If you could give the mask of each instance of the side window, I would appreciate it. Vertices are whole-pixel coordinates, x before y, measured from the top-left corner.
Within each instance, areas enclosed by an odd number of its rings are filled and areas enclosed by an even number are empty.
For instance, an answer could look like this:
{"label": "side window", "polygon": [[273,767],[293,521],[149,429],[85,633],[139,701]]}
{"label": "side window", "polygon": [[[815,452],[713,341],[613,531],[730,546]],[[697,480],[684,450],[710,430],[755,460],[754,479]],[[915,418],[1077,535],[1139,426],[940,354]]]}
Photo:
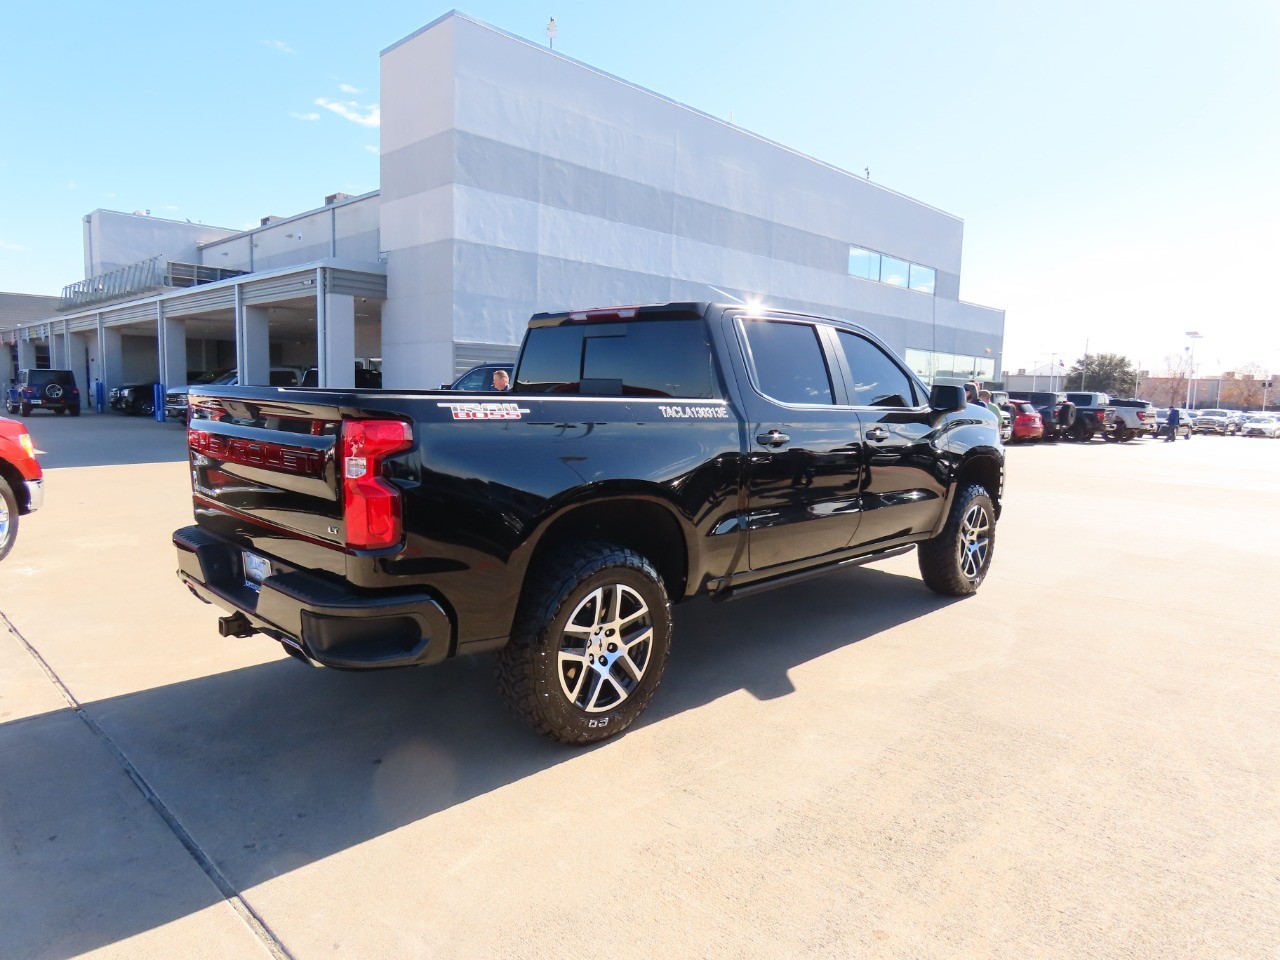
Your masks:
{"label": "side window", "polygon": [[777,401],[796,404],[830,404],[834,402],[830,377],[816,328],[812,324],[745,319],[740,323],[748,344],[757,382],[762,393]]}
{"label": "side window", "polygon": [[462,392],[479,392],[486,389],[486,373],[491,375],[491,371],[481,368],[482,369],[472,371],[462,378],[458,385],[457,389]]}
{"label": "side window", "polygon": [[912,381],[893,360],[877,345],[853,333],[842,330],[837,334],[853,379],[850,388],[850,403],[855,406],[894,407],[913,407],[917,404]]}

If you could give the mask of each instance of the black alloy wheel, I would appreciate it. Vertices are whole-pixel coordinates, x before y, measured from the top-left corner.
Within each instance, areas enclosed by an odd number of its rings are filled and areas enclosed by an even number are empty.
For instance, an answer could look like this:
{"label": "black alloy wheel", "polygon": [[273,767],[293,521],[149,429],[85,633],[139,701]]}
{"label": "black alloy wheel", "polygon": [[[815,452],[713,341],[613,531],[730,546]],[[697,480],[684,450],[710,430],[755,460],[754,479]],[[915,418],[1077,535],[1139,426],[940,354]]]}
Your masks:
{"label": "black alloy wheel", "polygon": [[947,596],[966,596],[975,593],[987,575],[992,558],[995,544],[996,523],[993,503],[986,489],[977,483],[960,490],[951,506],[944,529],[935,537],[919,544],[917,551],[919,568],[925,584],[936,593]]}
{"label": "black alloy wheel", "polygon": [[540,570],[530,577],[518,607],[512,637],[496,658],[495,678],[508,707],[527,724],[548,737],[569,744],[589,744],[623,732],[649,704],[660,682],[669,656],[672,628],[670,605],[662,579],[647,559],[634,551],[606,543],[588,542],[561,550],[539,564]]}

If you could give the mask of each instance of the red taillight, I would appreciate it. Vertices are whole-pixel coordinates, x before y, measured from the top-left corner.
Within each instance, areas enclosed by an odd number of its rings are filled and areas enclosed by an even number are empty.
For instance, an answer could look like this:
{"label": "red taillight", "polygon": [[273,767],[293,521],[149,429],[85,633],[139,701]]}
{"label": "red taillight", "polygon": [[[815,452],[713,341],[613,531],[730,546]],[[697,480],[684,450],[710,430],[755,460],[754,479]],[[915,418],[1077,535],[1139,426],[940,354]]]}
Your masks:
{"label": "red taillight", "polygon": [[372,550],[393,545],[402,538],[402,514],[400,492],[380,477],[382,464],[387,456],[405,450],[412,444],[411,425],[397,420],[344,421],[341,433],[342,477],[347,546]]}
{"label": "red taillight", "polygon": [[617,307],[573,312],[569,314],[569,322],[574,323],[622,321],[633,320],[637,314],[638,307]]}
{"label": "red taillight", "polygon": [[1106,418],[1106,411],[1102,410],[1096,410],[1095,415],[1096,419],[1101,422],[1104,422]]}
{"label": "red taillight", "polygon": [[1138,411],[1137,416],[1140,421],[1148,418],[1148,414],[1142,411]]}

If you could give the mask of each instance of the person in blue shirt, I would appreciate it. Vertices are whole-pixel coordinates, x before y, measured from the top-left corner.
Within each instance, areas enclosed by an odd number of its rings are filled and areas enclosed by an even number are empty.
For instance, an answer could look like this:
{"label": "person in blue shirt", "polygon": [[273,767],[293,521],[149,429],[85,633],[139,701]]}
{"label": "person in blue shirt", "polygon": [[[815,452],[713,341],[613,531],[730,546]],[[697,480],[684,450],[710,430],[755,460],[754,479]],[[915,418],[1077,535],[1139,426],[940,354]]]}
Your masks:
{"label": "person in blue shirt", "polygon": [[1170,408],[1167,420],[1169,435],[1166,439],[1166,442],[1176,441],[1178,429],[1181,421],[1181,411],[1177,408]]}

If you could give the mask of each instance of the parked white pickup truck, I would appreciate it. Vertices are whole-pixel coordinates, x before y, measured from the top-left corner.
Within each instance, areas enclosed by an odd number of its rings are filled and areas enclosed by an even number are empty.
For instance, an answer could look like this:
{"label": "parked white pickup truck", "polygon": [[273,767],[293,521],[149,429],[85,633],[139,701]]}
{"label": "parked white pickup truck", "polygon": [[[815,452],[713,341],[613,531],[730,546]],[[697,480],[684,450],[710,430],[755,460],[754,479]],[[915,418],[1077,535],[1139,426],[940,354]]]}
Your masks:
{"label": "parked white pickup truck", "polygon": [[1151,402],[1134,398],[1128,399],[1112,399],[1113,416],[1106,426],[1105,440],[1115,442],[1124,442],[1142,436],[1156,437],[1159,429],[1156,407]]}

